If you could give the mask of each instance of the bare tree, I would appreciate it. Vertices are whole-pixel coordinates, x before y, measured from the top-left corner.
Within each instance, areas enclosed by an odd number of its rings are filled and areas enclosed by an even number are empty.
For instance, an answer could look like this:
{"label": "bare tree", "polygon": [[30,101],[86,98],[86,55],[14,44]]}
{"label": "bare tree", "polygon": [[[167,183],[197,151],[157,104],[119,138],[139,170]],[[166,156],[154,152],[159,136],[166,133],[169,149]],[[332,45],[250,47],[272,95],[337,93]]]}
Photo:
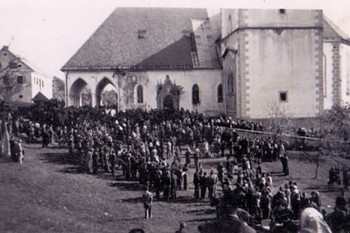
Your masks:
{"label": "bare tree", "polygon": [[288,113],[287,108],[282,105],[280,105],[277,103],[269,103],[265,108],[265,110],[269,118],[267,119],[266,126],[269,132],[273,133],[276,139],[277,135],[290,134],[295,129],[291,114]]}
{"label": "bare tree", "polygon": [[333,108],[324,112],[314,119],[314,123],[318,129],[316,134],[317,140],[309,140],[308,144],[313,146],[313,150],[303,152],[303,159],[311,162],[316,164],[315,173],[315,179],[318,175],[318,171],[320,164],[327,156],[334,159],[339,156],[343,157],[348,156],[349,147],[350,125],[350,107],[334,106]]}
{"label": "bare tree", "polygon": [[58,100],[64,100],[65,98],[65,84],[63,80],[59,79],[59,78],[54,76],[53,79],[53,97]]}
{"label": "bare tree", "polygon": [[115,90],[105,90],[107,91],[103,91],[101,95],[103,105],[106,106],[111,106],[116,105],[117,101],[117,97],[116,92]]}

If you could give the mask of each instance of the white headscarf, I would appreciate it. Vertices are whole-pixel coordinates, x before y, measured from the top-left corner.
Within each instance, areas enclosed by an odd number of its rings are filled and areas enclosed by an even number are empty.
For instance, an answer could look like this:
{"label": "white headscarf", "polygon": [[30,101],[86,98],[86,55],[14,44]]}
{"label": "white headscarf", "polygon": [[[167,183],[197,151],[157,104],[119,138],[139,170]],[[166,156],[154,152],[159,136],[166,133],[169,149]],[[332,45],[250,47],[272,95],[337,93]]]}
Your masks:
{"label": "white headscarf", "polygon": [[303,210],[301,214],[300,223],[300,229],[299,233],[332,233],[331,229],[330,228],[323,218],[322,214],[319,211],[312,207],[308,207]]}

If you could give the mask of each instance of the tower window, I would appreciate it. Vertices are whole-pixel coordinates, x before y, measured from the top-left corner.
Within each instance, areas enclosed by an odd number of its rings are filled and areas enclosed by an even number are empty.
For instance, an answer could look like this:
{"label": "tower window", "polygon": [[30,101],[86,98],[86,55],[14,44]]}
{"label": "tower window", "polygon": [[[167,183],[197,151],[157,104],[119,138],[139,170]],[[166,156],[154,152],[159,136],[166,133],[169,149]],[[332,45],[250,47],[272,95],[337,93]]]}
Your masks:
{"label": "tower window", "polygon": [[288,100],[288,92],[286,91],[280,91],[279,94],[279,101],[282,102],[287,102]]}
{"label": "tower window", "polygon": [[218,103],[222,103],[223,101],[223,91],[222,84],[219,84],[217,90],[217,101]]}
{"label": "tower window", "polygon": [[138,37],[139,39],[143,39],[146,38],[146,30],[139,30],[138,33]]}
{"label": "tower window", "polygon": [[279,13],[281,14],[285,14],[285,9],[279,9]]}

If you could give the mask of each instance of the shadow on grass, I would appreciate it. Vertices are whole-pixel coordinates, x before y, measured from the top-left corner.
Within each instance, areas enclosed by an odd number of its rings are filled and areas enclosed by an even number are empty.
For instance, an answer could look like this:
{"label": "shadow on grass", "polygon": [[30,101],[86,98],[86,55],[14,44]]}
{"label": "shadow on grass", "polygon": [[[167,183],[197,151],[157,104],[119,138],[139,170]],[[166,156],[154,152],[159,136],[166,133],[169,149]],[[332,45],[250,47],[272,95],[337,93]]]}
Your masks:
{"label": "shadow on grass", "polygon": [[11,158],[11,157],[4,156],[0,156],[0,163],[15,163]]}
{"label": "shadow on grass", "polygon": [[209,215],[216,214],[216,210],[214,209],[208,209],[208,207],[205,209],[201,209],[188,211],[185,213],[193,214],[197,216],[205,215]]}
{"label": "shadow on grass", "polygon": [[142,197],[138,197],[134,198],[130,198],[121,200],[122,203],[142,203]]}
{"label": "shadow on grass", "polygon": [[195,222],[206,222],[216,220],[216,217],[212,217],[214,218],[202,218],[185,221],[188,223]]}
{"label": "shadow on grass", "polygon": [[323,185],[318,185],[314,186],[310,186],[303,189],[305,190],[309,190],[311,191],[315,190],[322,193],[330,193],[335,192],[339,192],[344,188],[341,186],[336,186],[336,185],[332,187],[333,186]]}
{"label": "shadow on grass", "polygon": [[118,188],[120,190],[134,191],[138,191],[142,190],[143,185],[136,181],[122,180],[117,180],[115,181],[110,183],[109,186]]}
{"label": "shadow on grass", "polygon": [[72,156],[68,156],[68,154],[66,153],[43,153],[45,154],[40,154],[41,158],[40,156],[39,160],[42,161],[49,163],[53,163],[62,165],[67,164],[75,164],[76,162],[76,161]]}

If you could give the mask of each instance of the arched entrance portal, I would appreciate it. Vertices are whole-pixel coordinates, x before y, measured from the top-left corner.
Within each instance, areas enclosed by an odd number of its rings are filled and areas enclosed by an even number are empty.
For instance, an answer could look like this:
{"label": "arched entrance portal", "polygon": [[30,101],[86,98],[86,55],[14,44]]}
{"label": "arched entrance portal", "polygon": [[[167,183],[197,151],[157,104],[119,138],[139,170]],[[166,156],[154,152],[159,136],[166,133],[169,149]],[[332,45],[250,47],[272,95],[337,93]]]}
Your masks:
{"label": "arched entrance portal", "polygon": [[158,109],[162,109],[175,110],[179,109],[179,103],[181,91],[181,87],[176,85],[177,84],[172,83],[172,82],[167,74],[166,79],[163,83],[158,84],[157,97],[157,105]]}
{"label": "arched entrance portal", "polygon": [[85,88],[89,86],[88,85],[83,79],[79,78],[73,83],[70,89],[69,102],[71,103],[70,105],[77,107],[82,106],[82,93]]}
{"label": "arched entrance portal", "polygon": [[174,110],[175,108],[173,102],[173,97],[170,95],[166,95],[164,98],[163,105],[163,109],[170,110]]}
{"label": "arched entrance portal", "polygon": [[118,110],[118,95],[116,89],[114,85],[109,79],[105,77],[99,83],[96,88],[96,106],[104,106]]}

